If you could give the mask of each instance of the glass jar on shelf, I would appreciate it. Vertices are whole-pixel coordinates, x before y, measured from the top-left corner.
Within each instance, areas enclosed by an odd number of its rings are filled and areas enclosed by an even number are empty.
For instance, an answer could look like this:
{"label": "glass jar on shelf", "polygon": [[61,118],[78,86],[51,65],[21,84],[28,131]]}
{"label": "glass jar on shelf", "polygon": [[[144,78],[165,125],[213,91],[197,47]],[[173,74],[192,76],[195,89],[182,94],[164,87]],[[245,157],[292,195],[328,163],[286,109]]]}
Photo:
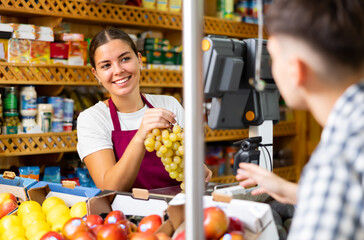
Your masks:
{"label": "glass jar on shelf", "polygon": [[18,134],[19,131],[20,133],[20,126],[21,128],[20,121],[18,115],[20,115],[16,112],[5,112],[4,115],[4,120],[2,129],[2,133],[5,134]]}

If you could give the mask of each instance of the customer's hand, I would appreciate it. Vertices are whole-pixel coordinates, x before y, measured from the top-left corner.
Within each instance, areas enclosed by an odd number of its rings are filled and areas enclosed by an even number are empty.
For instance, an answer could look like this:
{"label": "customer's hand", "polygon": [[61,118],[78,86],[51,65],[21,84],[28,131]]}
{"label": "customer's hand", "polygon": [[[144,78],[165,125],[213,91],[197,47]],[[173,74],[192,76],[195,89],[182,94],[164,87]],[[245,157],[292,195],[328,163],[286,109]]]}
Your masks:
{"label": "customer's hand", "polygon": [[271,196],[280,202],[285,203],[296,204],[297,184],[289,182],[279,177],[275,174],[254,164],[248,163],[240,163],[239,166],[240,167],[237,171],[236,179],[241,182],[238,184],[246,188],[257,185],[260,187],[252,191],[252,195],[256,195],[260,194],[265,193]]}

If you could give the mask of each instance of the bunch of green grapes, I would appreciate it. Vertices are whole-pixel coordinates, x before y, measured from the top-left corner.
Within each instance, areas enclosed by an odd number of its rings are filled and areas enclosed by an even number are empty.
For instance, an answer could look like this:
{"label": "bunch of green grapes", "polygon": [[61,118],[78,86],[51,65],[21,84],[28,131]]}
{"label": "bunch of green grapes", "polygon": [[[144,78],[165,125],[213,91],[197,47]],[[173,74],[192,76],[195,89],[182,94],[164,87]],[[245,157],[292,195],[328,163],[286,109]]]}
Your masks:
{"label": "bunch of green grapes", "polygon": [[144,143],[147,151],[151,152],[156,151],[156,155],[161,158],[161,160],[166,170],[171,178],[181,182],[181,187],[184,191],[184,135],[183,131],[179,125],[174,125],[172,129],[153,129],[151,133],[149,133]]}

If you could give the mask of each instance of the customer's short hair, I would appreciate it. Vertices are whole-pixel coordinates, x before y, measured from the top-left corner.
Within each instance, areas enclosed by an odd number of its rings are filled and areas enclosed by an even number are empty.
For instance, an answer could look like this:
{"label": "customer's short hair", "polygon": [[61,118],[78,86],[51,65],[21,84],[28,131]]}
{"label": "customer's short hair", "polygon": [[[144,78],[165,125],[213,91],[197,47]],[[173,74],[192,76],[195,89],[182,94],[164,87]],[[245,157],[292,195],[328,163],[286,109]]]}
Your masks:
{"label": "customer's short hair", "polygon": [[302,40],[321,55],[325,61],[335,65],[340,65],[355,71],[363,67],[364,63],[364,0],[274,0],[272,4],[268,9],[265,21],[269,34],[274,35],[287,35]]}

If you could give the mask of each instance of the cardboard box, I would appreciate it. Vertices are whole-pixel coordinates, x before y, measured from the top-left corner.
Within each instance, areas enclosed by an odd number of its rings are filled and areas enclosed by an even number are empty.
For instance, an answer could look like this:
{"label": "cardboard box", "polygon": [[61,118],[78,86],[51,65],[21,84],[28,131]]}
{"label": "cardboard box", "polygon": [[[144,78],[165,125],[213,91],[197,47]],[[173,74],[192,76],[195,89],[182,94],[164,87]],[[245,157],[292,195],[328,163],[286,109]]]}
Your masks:
{"label": "cardboard box", "polygon": [[169,198],[149,195],[148,191],[143,189],[133,189],[133,193],[125,192],[104,191],[99,195],[92,198],[87,202],[87,209],[88,215],[93,214],[99,215],[103,213],[108,213],[114,210],[118,210],[123,211],[124,215],[143,216],[147,216],[153,214],[160,215],[163,219],[164,213],[168,206]]}
{"label": "cardboard box", "polygon": [[72,190],[72,188],[65,187],[61,184],[41,181],[35,184],[28,190],[28,194],[30,199],[36,201],[41,204],[42,204],[45,199],[52,196],[56,196],[64,200],[67,206],[71,207],[74,204],[81,201],[86,201],[91,198],[95,196],[101,192],[100,189],[76,186]]}
{"label": "cardboard box", "polygon": [[9,179],[5,178],[0,173],[0,193],[11,193],[15,195],[18,199],[21,202],[29,200],[28,191],[31,187],[37,183],[37,181],[33,179],[27,178],[23,178],[15,176],[15,178],[13,179]]}
{"label": "cardboard box", "polygon": [[[212,196],[203,196],[203,204],[204,208],[213,206],[217,206],[224,210],[227,216],[238,217],[245,225],[245,236],[247,240],[278,240],[279,238],[270,206],[268,204],[236,199],[232,199],[229,203],[214,201]],[[168,221],[171,223],[165,223],[163,224],[173,228],[172,232],[176,231],[184,221],[184,214],[185,194],[180,193],[173,198],[169,203],[167,211],[169,217]],[[157,231],[165,231],[165,229],[161,228]],[[168,229],[169,233],[172,229]],[[168,228],[165,225],[164,228]]]}

